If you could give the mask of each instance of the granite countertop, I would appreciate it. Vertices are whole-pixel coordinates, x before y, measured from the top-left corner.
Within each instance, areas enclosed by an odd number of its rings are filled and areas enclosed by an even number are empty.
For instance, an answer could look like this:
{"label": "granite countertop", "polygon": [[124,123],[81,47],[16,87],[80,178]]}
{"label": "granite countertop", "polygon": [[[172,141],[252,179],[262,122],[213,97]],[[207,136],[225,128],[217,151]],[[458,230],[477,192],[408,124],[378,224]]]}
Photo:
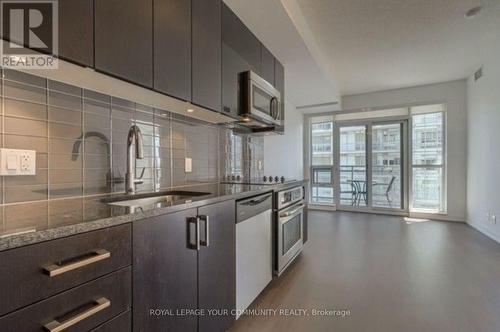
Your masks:
{"label": "granite countertop", "polygon": [[[219,184],[206,184],[172,189],[172,191],[187,191],[209,193],[205,195],[197,196],[171,201],[165,201],[131,208],[123,206],[110,205],[105,202],[113,198],[120,198],[121,194],[81,197],[82,205],[86,207],[82,220],[76,220],[69,218],[67,223],[54,225],[49,221],[48,226],[42,229],[38,228],[22,234],[4,235],[0,237],[0,252],[19,247],[99,229],[142,220],[151,217],[206,205],[226,200],[243,198],[267,192],[279,190],[305,183],[305,179],[281,184],[269,185]],[[60,204],[64,204],[63,199]]]}

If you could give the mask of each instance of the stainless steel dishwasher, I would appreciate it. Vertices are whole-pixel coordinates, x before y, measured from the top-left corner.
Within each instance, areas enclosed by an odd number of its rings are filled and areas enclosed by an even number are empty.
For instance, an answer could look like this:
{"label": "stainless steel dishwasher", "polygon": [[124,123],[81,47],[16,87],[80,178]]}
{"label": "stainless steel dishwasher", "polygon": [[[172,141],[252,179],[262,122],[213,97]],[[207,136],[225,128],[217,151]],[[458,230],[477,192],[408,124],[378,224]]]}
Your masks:
{"label": "stainless steel dishwasher", "polygon": [[236,202],[236,297],[237,319],[241,314],[242,310],[246,309],[252,302],[268,284],[272,279],[273,268],[272,264],[272,193],[266,194],[242,200]]}

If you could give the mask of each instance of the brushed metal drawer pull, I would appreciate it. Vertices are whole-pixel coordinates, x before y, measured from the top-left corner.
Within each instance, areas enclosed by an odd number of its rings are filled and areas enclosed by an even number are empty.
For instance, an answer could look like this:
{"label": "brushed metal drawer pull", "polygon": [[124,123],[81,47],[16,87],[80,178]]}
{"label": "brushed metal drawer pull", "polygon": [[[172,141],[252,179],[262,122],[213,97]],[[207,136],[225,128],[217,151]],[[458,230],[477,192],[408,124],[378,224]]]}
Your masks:
{"label": "brushed metal drawer pull", "polygon": [[80,260],[63,265],[51,264],[47,265],[43,267],[44,271],[51,277],[52,277],[74,270],[94,263],[102,260],[110,258],[111,255],[109,251],[102,249],[93,252],[94,255]]}
{"label": "brushed metal drawer pull", "polygon": [[57,321],[59,320],[54,320],[50,322],[43,326],[47,331],[54,332],[61,332],[74,325],[96,314],[110,306],[111,304],[110,300],[104,297],[95,300],[95,306],[92,307],[77,315],[62,322]]}

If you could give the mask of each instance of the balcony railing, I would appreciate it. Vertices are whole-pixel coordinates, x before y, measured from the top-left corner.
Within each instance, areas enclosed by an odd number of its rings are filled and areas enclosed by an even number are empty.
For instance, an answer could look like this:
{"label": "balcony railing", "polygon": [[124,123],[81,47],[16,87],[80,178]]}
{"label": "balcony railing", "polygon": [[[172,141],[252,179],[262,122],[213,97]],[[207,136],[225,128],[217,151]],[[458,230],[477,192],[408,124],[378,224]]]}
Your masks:
{"label": "balcony railing", "polygon": [[[401,193],[401,182],[400,165],[389,165],[385,166],[373,166],[372,181],[373,181],[372,192],[373,198],[372,200],[373,206],[382,207],[399,207],[401,204],[401,196],[397,193]],[[366,166],[350,165],[344,165],[339,167],[340,173],[340,190],[339,197],[341,205],[366,205],[368,202],[368,193],[366,185]],[[333,204],[335,200],[334,192],[335,188],[334,183],[334,166],[311,166],[311,199],[313,203]]]}

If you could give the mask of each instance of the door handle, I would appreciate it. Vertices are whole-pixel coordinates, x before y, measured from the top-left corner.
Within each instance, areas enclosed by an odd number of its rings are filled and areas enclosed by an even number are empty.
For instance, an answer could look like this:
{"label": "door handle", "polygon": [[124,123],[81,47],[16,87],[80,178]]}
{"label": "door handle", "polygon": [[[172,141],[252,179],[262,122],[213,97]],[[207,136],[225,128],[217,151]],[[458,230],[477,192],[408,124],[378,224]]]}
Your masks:
{"label": "door handle", "polygon": [[53,332],[61,332],[86,319],[92,316],[109,307],[111,303],[105,296],[94,301],[95,305],[88,309],[62,322],[60,322],[56,319],[44,325],[43,326],[46,331]]}
{"label": "door handle", "polygon": [[[189,217],[191,218],[187,218],[187,223],[188,227],[187,232],[187,236],[188,248],[199,251],[200,249],[200,218],[196,217]],[[191,238],[191,229],[193,224],[194,226],[194,237],[195,235],[194,244]]]}
{"label": "door handle", "polygon": [[209,245],[209,226],[210,220],[208,215],[202,215],[198,217],[199,219],[200,220],[204,222],[204,240],[200,240],[200,242],[201,246],[205,246],[208,247]]}

